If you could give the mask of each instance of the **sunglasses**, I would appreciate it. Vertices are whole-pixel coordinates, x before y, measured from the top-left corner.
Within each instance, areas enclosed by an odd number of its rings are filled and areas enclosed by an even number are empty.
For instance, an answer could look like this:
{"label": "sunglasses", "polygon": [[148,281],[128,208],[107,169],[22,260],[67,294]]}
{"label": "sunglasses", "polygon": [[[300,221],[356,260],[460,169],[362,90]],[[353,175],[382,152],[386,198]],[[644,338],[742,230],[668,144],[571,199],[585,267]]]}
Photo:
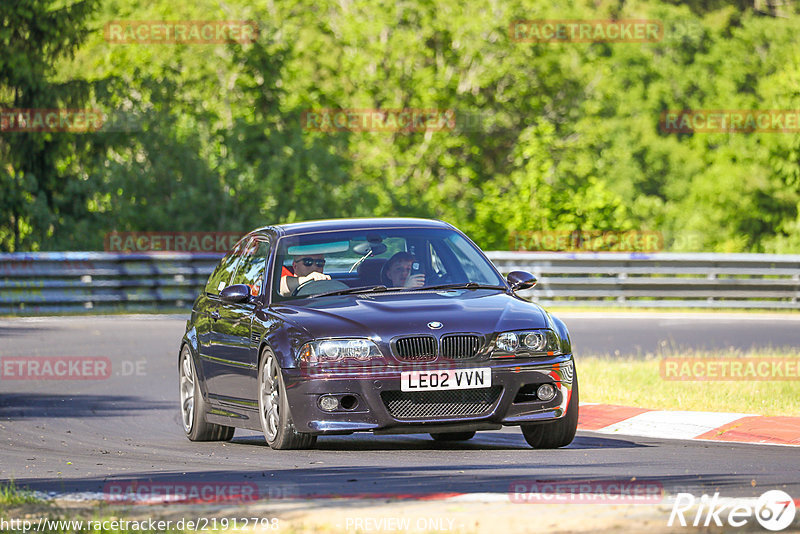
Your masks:
{"label": "sunglasses", "polygon": [[295,262],[302,262],[302,264],[308,267],[315,265],[319,267],[324,267],[326,260],[324,259],[315,259],[306,257],[301,259],[295,260]]}

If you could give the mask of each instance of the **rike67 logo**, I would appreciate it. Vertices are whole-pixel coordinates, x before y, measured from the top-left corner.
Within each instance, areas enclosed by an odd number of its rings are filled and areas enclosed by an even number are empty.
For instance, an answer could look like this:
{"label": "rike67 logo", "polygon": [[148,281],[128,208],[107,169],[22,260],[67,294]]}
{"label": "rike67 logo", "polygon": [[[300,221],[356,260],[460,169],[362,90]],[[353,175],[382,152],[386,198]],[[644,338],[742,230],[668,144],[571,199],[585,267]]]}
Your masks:
{"label": "rike67 logo", "polygon": [[723,527],[725,520],[730,527],[741,527],[747,524],[754,518],[764,528],[771,531],[780,531],[791,525],[794,520],[796,512],[795,502],[788,494],[780,490],[770,490],[761,495],[754,503],[752,499],[721,499],[718,492],[711,497],[704,495],[699,499],[688,493],[678,493],[674,502],[667,526],[672,527],[676,519],[681,526],[708,527],[712,525]]}

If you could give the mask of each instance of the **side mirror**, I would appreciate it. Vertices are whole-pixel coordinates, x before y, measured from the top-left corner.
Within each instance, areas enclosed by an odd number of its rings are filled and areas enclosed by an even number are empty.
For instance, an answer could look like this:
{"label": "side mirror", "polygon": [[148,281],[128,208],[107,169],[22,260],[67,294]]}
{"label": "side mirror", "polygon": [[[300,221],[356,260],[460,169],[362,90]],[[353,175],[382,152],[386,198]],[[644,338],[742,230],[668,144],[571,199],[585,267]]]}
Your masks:
{"label": "side mirror", "polygon": [[224,288],[220,293],[219,296],[222,301],[229,304],[235,304],[247,302],[250,298],[250,287],[244,284],[236,284]]}
{"label": "side mirror", "polygon": [[510,286],[512,291],[527,289],[534,287],[537,282],[537,278],[531,273],[524,271],[512,271],[507,276],[507,281]]}

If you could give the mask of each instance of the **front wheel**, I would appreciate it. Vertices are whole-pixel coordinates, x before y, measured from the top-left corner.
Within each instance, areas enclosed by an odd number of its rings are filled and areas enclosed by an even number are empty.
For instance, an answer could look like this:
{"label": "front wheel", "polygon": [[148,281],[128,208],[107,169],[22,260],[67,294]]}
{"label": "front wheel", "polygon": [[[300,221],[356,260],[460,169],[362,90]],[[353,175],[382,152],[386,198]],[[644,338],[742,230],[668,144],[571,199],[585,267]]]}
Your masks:
{"label": "front wheel", "polygon": [[567,409],[567,414],[558,420],[549,423],[528,425],[521,425],[523,435],[530,446],[537,449],[552,449],[567,446],[573,441],[576,433],[578,422],[579,398],[577,370],[574,374],[571,396]]}
{"label": "front wheel", "polygon": [[316,436],[310,434],[296,432],[290,413],[284,382],[276,358],[270,349],[265,349],[262,355],[258,376],[259,388],[259,410],[261,425],[267,442],[270,447],[277,450],[296,449],[310,449],[316,444]]}
{"label": "front wheel", "polygon": [[189,440],[194,441],[229,441],[233,436],[236,428],[227,426],[210,423],[206,421],[207,406],[200,389],[191,352],[188,346],[184,345],[181,351],[179,370],[179,385],[182,421],[184,430]]}

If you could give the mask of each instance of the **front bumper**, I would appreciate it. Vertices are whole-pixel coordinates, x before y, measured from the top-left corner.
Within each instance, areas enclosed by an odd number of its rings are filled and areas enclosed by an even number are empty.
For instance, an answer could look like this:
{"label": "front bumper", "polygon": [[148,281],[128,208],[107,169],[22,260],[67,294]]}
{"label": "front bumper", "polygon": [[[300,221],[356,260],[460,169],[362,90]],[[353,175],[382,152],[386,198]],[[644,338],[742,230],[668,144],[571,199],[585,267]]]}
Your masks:
{"label": "front bumper", "polygon": [[[371,431],[377,433],[416,433],[497,429],[503,426],[548,422],[565,416],[572,392],[574,363],[572,354],[553,357],[459,362],[455,365],[448,365],[447,369],[491,367],[492,389],[474,390],[448,390],[444,392],[400,393],[400,370],[369,371],[353,370],[322,373],[295,368],[282,370],[294,426],[298,432],[324,435]],[[526,393],[542,383],[555,384],[557,394],[551,401],[542,401]],[[320,407],[319,400],[324,394],[347,400],[348,407],[326,412]]]}

